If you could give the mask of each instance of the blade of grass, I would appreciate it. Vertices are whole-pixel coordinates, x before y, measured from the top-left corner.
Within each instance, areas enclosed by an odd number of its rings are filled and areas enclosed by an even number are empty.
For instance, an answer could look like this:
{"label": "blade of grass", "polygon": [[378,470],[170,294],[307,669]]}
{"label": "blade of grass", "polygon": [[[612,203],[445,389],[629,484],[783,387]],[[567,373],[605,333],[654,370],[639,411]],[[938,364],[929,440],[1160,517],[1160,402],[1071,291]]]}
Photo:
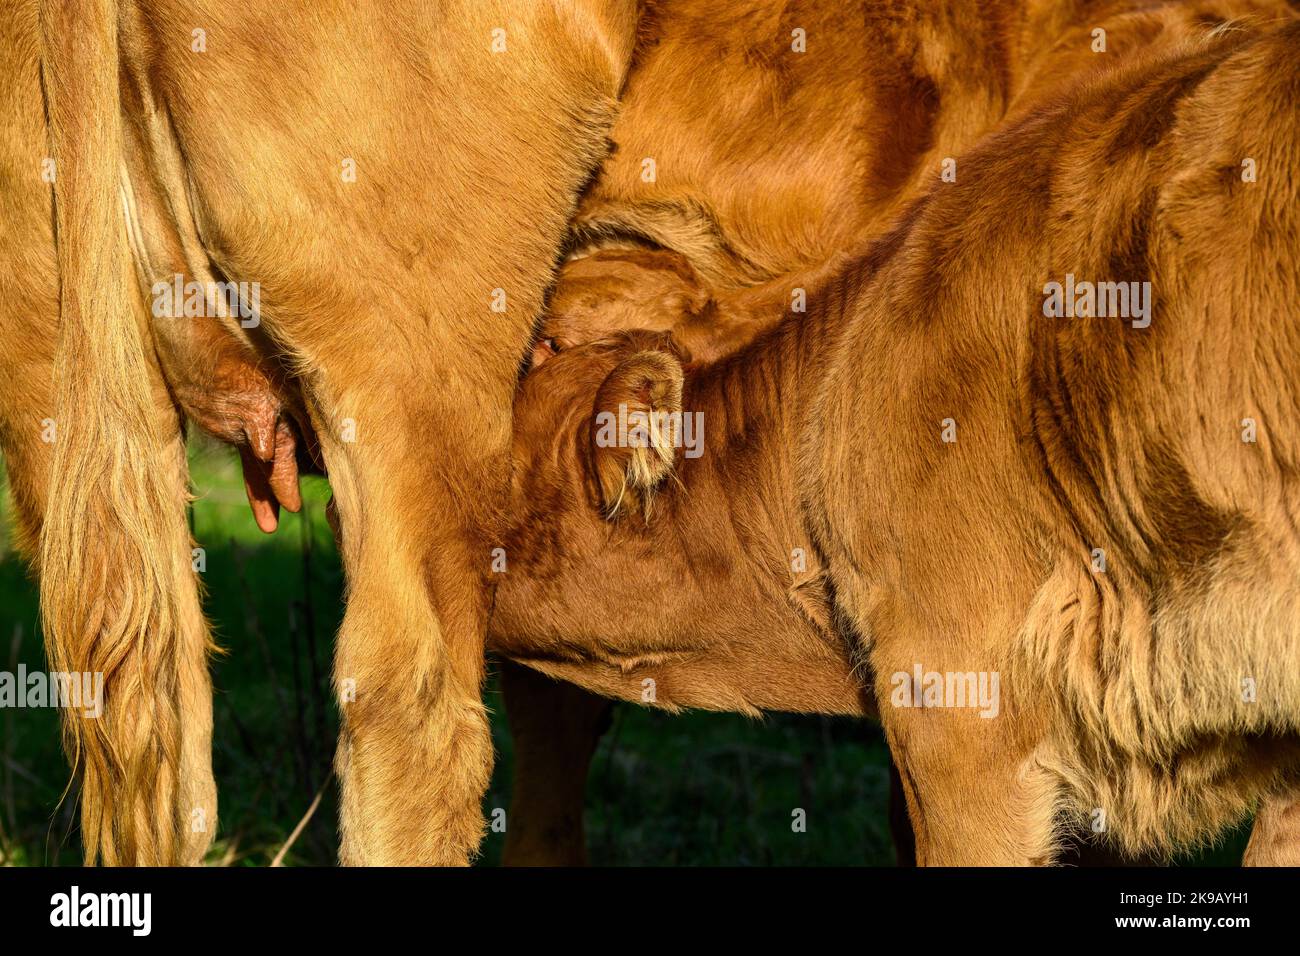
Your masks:
{"label": "blade of grass", "polygon": [[333,776],[332,772],[316,795],[306,812],[277,853],[270,864],[271,867],[281,867],[285,856],[309,822],[319,806],[326,788]]}

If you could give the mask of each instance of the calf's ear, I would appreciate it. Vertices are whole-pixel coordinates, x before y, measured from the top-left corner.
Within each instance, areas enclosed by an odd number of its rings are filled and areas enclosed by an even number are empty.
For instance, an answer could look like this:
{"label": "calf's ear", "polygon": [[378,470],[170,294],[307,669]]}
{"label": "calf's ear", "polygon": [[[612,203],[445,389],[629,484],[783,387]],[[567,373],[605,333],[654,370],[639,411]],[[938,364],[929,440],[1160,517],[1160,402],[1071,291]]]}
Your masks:
{"label": "calf's ear", "polygon": [[677,449],[681,447],[683,370],[679,359],[669,352],[646,349],[624,360],[608,374],[598,391],[593,409],[592,430],[592,455],[594,476],[604,513],[610,520],[629,510],[639,510],[648,522],[655,493],[674,470]]}

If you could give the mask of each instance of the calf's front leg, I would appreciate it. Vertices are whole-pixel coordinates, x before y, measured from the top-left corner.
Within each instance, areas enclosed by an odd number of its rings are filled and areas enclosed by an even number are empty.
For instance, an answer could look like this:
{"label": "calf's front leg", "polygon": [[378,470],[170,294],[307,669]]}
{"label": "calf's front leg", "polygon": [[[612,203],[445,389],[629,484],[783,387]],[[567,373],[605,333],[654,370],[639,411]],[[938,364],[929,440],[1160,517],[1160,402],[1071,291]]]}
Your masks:
{"label": "calf's front leg", "polygon": [[571,684],[561,682],[510,661],[501,662],[500,679],[514,745],[514,775],[502,862],[509,866],[586,866],[587,858],[583,817],[588,770],[597,745],[609,724],[613,702]]}

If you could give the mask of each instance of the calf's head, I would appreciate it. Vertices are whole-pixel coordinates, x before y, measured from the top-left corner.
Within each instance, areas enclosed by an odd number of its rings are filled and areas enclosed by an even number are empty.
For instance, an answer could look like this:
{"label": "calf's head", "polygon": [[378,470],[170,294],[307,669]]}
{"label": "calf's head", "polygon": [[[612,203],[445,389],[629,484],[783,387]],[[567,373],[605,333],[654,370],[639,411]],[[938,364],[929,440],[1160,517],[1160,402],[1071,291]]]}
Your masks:
{"label": "calf's head", "polygon": [[[704,454],[702,373],[687,376],[671,334],[635,330],[554,354],[526,376],[516,400],[512,500],[508,526],[502,539],[508,561],[499,575],[487,638],[496,652],[604,695],[646,703],[646,687],[653,688],[655,704],[754,711],[761,708],[860,714],[867,699],[842,643],[833,638],[817,568],[787,571],[789,547],[809,548],[793,508],[776,505],[754,489],[740,489],[721,465],[716,440]],[[779,455],[771,455],[758,482],[770,484]],[[746,472],[763,471],[752,460]]]}
{"label": "calf's head", "polygon": [[681,421],[684,355],[669,333],[638,330],[563,350],[525,376],[515,407],[515,514],[529,516],[543,506],[550,511],[549,524],[569,527],[600,523],[635,512],[648,521],[657,492],[673,473],[676,457],[684,443]]}

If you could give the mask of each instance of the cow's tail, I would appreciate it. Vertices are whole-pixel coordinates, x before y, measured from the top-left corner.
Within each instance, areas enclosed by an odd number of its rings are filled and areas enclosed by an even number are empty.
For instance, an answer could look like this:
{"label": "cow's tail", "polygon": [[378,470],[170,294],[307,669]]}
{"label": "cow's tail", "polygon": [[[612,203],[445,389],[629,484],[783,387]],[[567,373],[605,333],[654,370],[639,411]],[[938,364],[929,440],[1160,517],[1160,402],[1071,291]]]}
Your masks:
{"label": "cow's tail", "polygon": [[124,226],[121,183],[122,131],[119,92],[119,16],[115,0],[44,0],[41,4],[42,66],[55,176],[56,237],[60,278],[60,331],[56,367],[52,482],[41,538],[41,600],[44,632],[52,669],[74,675],[63,711],[65,742],[81,785],[82,837],[87,861],[114,864],[170,864],[200,860],[216,823],[211,766],[211,690],[207,671],[208,633],[201,611],[185,511],[188,489],[182,429],[159,374]]}

